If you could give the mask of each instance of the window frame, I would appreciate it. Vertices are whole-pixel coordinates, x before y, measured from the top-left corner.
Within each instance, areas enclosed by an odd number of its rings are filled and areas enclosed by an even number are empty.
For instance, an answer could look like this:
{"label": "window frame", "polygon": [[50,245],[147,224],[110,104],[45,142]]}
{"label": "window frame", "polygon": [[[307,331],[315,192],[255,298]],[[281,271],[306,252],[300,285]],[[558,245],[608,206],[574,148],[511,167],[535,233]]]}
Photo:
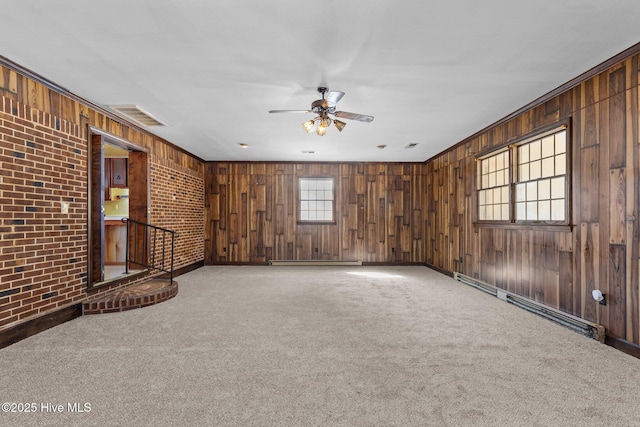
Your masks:
{"label": "window frame", "polygon": [[[475,192],[476,208],[475,210],[477,222],[486,222],[494,224],[510,224],[513,216],[513,209],[512,186],[513,182],[512,171],[512,151],[509,146],[504,146],[484,155],[476,158],[476,185]],[[508,189],[508,216],[507,220],[481,219],[480,210],[480,192],[492,189],[502,188],[505,187]],[[479,181],[480,175],[485,175],[481,172],[482,166],[482,161],[486,160],[504,153],[507,152],[507,171],[508,183],[499,186],[497,185],[481,188],[478,187],[482,185]],[[491,202],[490,206],[496,206],[497,204]],[[482,205],[487,207],[487,204]]]}
{"label": "window frame", "polygon": [[[572,158],[571,151],[572,141],[570,119],[540,128],[498,146],[492,147],[479,153],[475,157],[474,184],[474,225],[489,227],[512,227],[521,228],[526,225],[538,228],[549,227],[555,229],[559,227],[571,227],[572,205],[571,177],[572,173]],[[532,180],[518,181],[519,158],[518,157],[519,147],[526,145],[563,131],[565,132],[565,170],[564,175],[554,175],[546,178],[552,179],[561,176],[565,178],[564,187],[564,208],[565,216],[563,220],[538,220],[516,219],[516,184],[542,180],[542,177]],[[500,220],[480,219],[480,191],[483,190],[479,181],[482,161],[505,151],[508,151],[509,170],[508,174],[509,178],[509,220]]]}
{"label": "window frame", "polygon": [[[336,190],[336,178],[333,176],[301,176],[297,178],[296,187],[297,217],[298,225],[330,224],[336,224],[336,203],[337,199]],[[332,218],[331,220],[316,220],[302,219],[302,202],[311,200],[309,199],[303,200],[301,192],[302,190],[302,184],[303,180],[331,180],[332,186],[332,208],[331,212]],[[323,201],[327,201],[327,199],[322,199]]]}

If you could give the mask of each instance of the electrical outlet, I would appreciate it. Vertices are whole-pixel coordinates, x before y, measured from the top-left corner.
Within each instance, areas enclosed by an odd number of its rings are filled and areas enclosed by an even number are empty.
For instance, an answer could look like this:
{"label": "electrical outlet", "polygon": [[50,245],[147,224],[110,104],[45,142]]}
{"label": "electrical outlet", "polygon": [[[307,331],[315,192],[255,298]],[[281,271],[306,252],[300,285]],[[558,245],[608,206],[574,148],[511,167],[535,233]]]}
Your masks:
{"label": "electrical outlet", "polygon": [[69,208],[69,203],[67,202],[61,202],[61,213],[64,214],[68,214]]}

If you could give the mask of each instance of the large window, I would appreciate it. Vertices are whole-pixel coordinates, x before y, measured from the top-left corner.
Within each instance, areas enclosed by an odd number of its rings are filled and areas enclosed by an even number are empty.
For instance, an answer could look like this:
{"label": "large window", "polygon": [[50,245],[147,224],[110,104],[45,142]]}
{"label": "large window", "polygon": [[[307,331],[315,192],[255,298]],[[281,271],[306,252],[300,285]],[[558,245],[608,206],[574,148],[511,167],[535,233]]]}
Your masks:
{"label": "large window", "polygon": [[300,178],[299,183],[299,218],[301,222],[334,222],[334,199],[335,195],[333,178]]}
{"label": "large window", "polygon": [[564,224],[568,222],[568,177],[567,128],[563,126],[525,139],[482,156],[478,158],[477,173],[477,193],[478,221],[483,222],[518,222]]}

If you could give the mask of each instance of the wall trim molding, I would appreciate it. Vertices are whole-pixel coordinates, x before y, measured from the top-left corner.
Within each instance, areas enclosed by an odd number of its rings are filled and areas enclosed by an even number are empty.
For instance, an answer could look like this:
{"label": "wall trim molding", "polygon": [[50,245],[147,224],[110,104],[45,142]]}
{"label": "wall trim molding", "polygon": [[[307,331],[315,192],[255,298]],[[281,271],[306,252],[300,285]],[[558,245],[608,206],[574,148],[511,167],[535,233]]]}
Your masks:
{"label": "wall trim molding", "polygon": [[178,269],[174,270],[174,277],[178,277],[179,276],[195,270],[204,266],[205,265],[204,260],[200,260],[191,264],[181,267]]}
{"label": "wall trim molding", "polygon": [[43,331],[59,325],[66,322],[82,316],[82,303],[75,303],[75,304],[53,311],[44,314],[21,322],[8,325],[0,330],[0,349],[20,341]]}
{"label": "wall trim molding", "polygon": [[[205,266],[204,260],[201,260],[174,270],[174,275],[173,273],[174,278]],[[151,278],[165,279],[169,279],[170,275],[167,273],[163,273],[158,275],[148,276]]]}
{"label": "wall trim molding", "polygon": [[363,262],[356,260],[271,260],[268,265],[275,266],[361,266]]}
{"label": "wall trim molding", "polygon": [[454,277],[454,273],[436,266],[428,263],[424,263],[424,264],[426,267],[436,271],[452,278]]}
{"label": "wall trim molding", "polygon": [[640,346],[637,345],[623,339],[607,335],[606,334],[605,344],[610,346],[629,355],[640,359]]}

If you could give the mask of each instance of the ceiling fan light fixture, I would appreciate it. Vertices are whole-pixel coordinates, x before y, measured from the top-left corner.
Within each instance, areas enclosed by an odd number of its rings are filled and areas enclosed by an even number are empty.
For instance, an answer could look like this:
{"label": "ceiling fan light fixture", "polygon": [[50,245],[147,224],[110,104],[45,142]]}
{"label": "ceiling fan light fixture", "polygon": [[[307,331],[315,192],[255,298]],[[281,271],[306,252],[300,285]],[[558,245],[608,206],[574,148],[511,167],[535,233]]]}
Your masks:
{"label": "ceiling fan light fixture", "polygon": [[326,128],[327,127],[328,127],[331,125],[332,121],[327,115],[323,116],[320,122],[321,125]]}
{"label": "ceiling fan light fixture", "polygon": [[302,124],[303,129],[308,133],[311,132],[315,124],[315,121],[313,120],[309,120],[303,123]]}
{"label": "ceiling fan light fixture", "polygon": [[336,104],[346,93],[339,91],[329,91],[327,87],[321,86],[316,88],[323,98],[313,101],[309,110],[269,110],[269,113],[315,113],[316,117],[301,124],[305,132],[310,133],[315,129],[318,136],[325,136],[326,130],[333,123],[341,133],[347,123],[334,119],[328,115],[331,115],[339,118],[370,123],[375,117],[366,115],[342,111],[336,111]]}

